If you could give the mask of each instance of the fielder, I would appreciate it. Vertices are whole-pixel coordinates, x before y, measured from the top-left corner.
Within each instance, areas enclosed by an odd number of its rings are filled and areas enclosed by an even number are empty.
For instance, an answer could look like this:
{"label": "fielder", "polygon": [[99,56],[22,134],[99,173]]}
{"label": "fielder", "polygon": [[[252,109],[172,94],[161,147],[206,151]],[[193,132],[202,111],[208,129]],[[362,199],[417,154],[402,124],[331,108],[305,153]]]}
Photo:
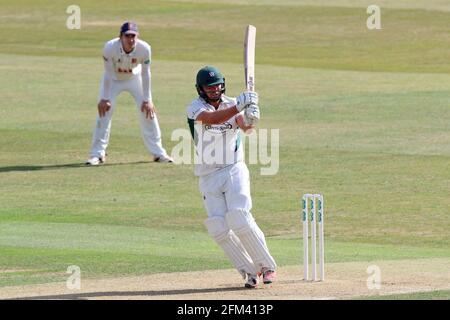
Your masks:
{"label": "fielder", "polygon": [[[273,283],[276,276],[276,264],[267,247],[264,234],[256,223],[251,213],[252,203],[250,192],[249,170],[244,162],[243,148],[240,142],[240,129],[245,131],[253,128],[259,118],[258,95],[253,92],[244,92],[235,99],[225,96],[225,79],[221,74],[219,70],[213,67],[205,67],[199,70],[196,79],[196,86],[199,97],[192,102],[187,108],[188,123],[196,146],[197,156],[203,160],[195,165],[195,175],[199,176],[199,185],[208,217],[205,221],[205,225],[209,233],[224,251],[235,267],[245,280],[245,288],[256,288],[261,275],[265,284]],[[243,116],[240,111],[245,111]]]}
{"label": "fielder", "polygon": [[92,140],[90,156],[85,165],[98,165],[106,161],[106,151],[110,136],[112,115],[114,110],[117,96],[123,91],[128,91],[133,97],[137,107],[140,111],[140,125],[144,143],[155,162],[173,162],[162,146],[161,133],[155,111],[155,107],[152,101],[150,64],[151,60],[151,46],[143,40],[138,39],[138,29],[136,23],[126,22],[121,26],[120,37],[111,40],[106,43],[103,50],[104,74],[100,87],[100,93],[98,107],[98,114]]}

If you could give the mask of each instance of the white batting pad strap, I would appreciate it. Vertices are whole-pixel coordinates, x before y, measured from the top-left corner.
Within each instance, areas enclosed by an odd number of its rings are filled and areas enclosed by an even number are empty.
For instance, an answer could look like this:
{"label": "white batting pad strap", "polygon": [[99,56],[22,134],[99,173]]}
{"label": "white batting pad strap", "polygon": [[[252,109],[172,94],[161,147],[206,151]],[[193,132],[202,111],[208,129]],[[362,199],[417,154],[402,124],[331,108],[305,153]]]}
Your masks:
{"label": "white batting pad strap", "polygon": [[265,241],[264,235],[257,225],[251,213],[245,210],[237,209],[227,213],[226,218],[228,225],[235,233],[239,238],[242,244],[247,251],[254,263],[258,269],[267,268],[275,271],[276,265],[275,261],[270,254]]}
{"label": "white batting pad strap", "polygon": [[246,274],[256,274],[256,268],[251,258],[242,245],[238,237],[228,227],[224,218],[220,217],[212,217],[205,220],[205,225],[209,233],[221,247],[233,264],[240,274],[245,278]]}

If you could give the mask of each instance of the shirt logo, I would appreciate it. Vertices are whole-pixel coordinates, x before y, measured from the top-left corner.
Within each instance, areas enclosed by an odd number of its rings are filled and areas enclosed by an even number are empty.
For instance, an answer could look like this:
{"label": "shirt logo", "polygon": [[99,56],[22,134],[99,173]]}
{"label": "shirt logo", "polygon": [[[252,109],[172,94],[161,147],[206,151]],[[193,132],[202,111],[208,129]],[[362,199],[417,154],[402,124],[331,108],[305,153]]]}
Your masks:
{"label": "shirt logo", "polygon": [[132,61],[130,61],[134,64],[137,63],[137,59],[136,58],[132,58]]}
{"label": "shirt logo", "polygon": [[225,123],[219,124],[209,125],[205,125],[205,130],[212,133],[223,133],[227,131],[232,129],[232,125],[230,123],[226,122]]}

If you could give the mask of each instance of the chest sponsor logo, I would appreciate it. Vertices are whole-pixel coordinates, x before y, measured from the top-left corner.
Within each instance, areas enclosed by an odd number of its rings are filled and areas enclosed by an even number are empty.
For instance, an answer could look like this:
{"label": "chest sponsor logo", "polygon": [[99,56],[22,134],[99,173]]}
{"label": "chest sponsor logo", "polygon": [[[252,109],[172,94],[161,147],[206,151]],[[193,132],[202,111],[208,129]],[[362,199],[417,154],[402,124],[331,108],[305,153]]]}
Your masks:
{"label": "chest sponsor logo", "polygon": [[227,131],[232,129],[232,125],[230,123],[226,122],[222,124],[206,125],[205,126],[205,130],[212,133],[223,133]]}

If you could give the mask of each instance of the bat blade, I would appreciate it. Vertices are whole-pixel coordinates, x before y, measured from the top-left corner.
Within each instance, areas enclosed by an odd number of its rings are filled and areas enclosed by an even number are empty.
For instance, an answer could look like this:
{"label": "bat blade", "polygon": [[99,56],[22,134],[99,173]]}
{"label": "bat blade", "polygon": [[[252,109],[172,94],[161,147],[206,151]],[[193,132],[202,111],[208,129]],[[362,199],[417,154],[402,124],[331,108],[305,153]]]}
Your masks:
{"label": "bat blade", "polygon": [[244,43],[244,59],[245,79],[245,83],[247,91],[255,91],[255,51],[256,31],[256,27],[252,25],[247,25]]}

